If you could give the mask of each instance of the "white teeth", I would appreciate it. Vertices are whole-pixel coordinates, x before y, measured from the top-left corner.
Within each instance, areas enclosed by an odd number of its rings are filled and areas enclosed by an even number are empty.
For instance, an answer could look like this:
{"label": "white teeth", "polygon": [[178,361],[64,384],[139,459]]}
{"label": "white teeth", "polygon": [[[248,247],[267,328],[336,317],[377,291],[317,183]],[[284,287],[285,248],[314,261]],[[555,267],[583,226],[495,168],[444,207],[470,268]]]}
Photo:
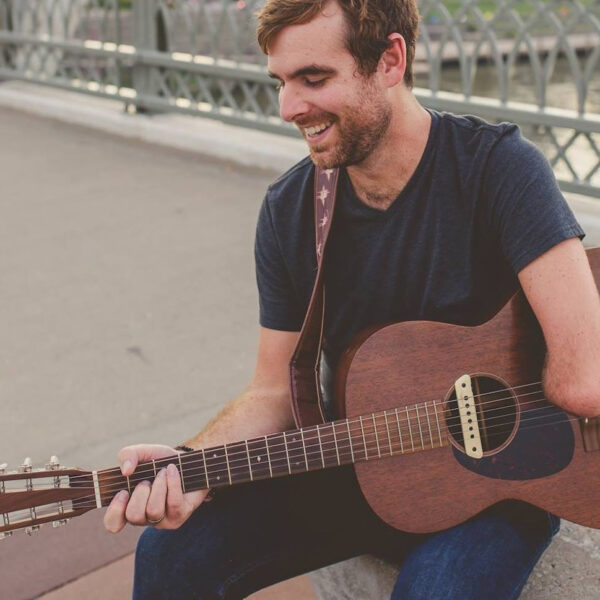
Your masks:
{"label": "white teeth", "polygon": [[313,136],[321,132],[327,128],[332,124],[330,123],[324,123],[319,125],[307,128],[305,128],[305,133],[310,136]]}

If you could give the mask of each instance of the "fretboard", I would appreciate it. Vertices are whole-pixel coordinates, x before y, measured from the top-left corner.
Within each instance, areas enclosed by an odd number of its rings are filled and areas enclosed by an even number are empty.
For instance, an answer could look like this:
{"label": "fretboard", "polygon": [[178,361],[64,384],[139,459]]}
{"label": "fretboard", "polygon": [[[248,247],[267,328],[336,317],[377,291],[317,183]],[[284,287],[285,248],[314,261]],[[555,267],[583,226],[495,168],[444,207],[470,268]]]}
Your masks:
{"label": "fretboard", "polygon": [[122,489],[132,490],[142,480],[152,481],[161,469],[173,462],[179,470],[183,489],[187,492],[202,489],[215,488],[300,473],[438,448],[448,444],[448,434],[442,414],[443,409],[440,403],[430,402],[405,407],[274,434],[181,454],[140,464],[132,476],[124,478],[117,469],[108,469],[98,472],[102,504],[107,505],[115,494]]}

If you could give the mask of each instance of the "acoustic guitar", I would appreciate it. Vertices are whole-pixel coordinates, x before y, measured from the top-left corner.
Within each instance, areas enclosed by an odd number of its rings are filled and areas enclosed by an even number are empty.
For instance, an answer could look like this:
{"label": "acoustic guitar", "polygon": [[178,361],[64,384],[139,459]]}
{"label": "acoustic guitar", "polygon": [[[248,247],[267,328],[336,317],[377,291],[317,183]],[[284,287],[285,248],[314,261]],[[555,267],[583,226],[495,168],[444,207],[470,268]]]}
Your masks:
{"label": "acoustic guitar", "polygon": [[[335,378],[335,397],[344,411],[338,420],[141,463],[131,477],[124,477],[117,467],[93,471],[61,467],[55,458],[44,468],[34,468],[28,458],[18,471],[8,471],[6,465],[0,465],[0,537],[6,537],[19,528],[31,533],[45,523],[64,524],[68,519],[107,505],[121,489],[131,490],[143,480],[152,481],[161,468],[172,462],[178,467],[184,491],[219,487],[353,464],[363,493],[376,514],[393,527],[409,532],[432,532],[458,524],[502,499],[519,499],[586,526],[600,528],[600,419],[575,417],[545,400],[540,378],[546,349],[541,330],[522,292],[517,294],[489,321],[473,328],[430,322],[404,322],[361,333],[341,358]],[[600,285],[600,248],[587,251],[596,282]]]}

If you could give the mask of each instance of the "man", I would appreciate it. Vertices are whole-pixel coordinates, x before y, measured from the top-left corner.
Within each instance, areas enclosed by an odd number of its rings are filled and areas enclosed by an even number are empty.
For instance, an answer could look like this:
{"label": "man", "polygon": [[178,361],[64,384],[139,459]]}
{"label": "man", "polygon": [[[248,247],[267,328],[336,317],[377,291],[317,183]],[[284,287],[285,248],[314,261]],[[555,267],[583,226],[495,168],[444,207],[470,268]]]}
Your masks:
{"label": "man", "polygon": [[[583,234],[559,192],[547,163],[512,125],[491,126],[481,121],[423,110],[411,93],[413,60],[418,18],[414,0],[267,0],[259,15],[259,42],[268,56],[269,73],[280,83],[281,117],[299,126],[317,166],[342,168],[336,213],[326,258],[327,306],[325,329],[327,351],[333,364],[356,331],[374,323],[423,318],[471,325],[490,317],[497,303],[521,285],[544,331],[548,352],[543,381],[547,397],[569,411],[588,416],[600,414],[600,300],[579,238]],[[395,531],[380,522],[363,500],[351,470],[343,468],[230,488],[200,508],[208,492],[182,493],[177,469],[171,465],[150,483],[116,496],[105,516],[106,528],[116,533],[128,523],[156,526],[145,531],[137,548],[135,598],[241,598],[276,581],[365,552],[380,552],[403,563],[392,598],[516,598],[559,524],[555,517],[523,503],[505,502],[452,529],[425,537]],[[258,220],[256,254],[262,324],[255,375],[247,390],[185,446],[198,449],[293,428],[288,389],[288,363],[296,343],[314,281],[315,265],[312,201],[313,163],[304,159],[270,187]],[[123,448],[119,456],[124,474],[131,474],[138,462],[174,454],[172,447],[149,445]]]}

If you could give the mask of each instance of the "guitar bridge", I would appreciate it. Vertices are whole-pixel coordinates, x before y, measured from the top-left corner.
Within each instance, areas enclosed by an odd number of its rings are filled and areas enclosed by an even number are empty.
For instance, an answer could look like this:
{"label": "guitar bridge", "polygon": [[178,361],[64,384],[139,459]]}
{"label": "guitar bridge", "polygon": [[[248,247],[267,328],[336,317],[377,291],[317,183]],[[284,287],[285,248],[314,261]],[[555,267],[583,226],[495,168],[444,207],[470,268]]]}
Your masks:
{"label": "guitar bridge", "polygon": [[472,386],[471,378],[467,373],[455,381],[455,390],[459,412],[460,420],[463,436],[465,449],[467,456],[478,459],[483,457],[483,447],[481,442],[478,418]]}
{"label": "guitar bridge", "polygon": [[584,418],[580,419],[581,432],[585,451],[587,452],[600,450],[600,417],[593,417],[589,418]]}

